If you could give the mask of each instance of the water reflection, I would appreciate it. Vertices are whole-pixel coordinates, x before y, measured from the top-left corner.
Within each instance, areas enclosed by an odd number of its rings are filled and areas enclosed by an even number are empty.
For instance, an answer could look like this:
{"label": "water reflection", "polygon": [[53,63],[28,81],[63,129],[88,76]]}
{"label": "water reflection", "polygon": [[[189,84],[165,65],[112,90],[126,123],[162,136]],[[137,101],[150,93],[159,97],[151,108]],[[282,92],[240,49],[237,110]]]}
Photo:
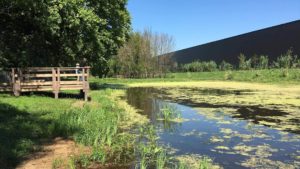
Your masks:
{"label": "water reflection", "polygon": [[[165,89],[147,88],[130,88],[127,92],[127,97],[128,103],[141,110],[141,114],[146,115],[157,128],[157,132],[160,137],[160,142],[166,145],[170,145],[175,150],[176,155],[187,154],[195,154],[206,155],[214,159],[214,161],[220,164],[225,168],[247,168],[255,166],[262,166],[262,168],[300,168],[300,136],[294,133],[299,133],[296,127],[291,127],[290,130],[281,131],[268,127],[278,124],[299,125],[299,121],[286,121],[279,119],[289,114],[285,112],[276,110],[271,110],[254,106],[222,105],[200,104],[186,98],[179,99],[170,97]],[[169,104],[176,107],[181,113],[182,118],[187,120],[182,122],[178,122],[159,120],[161,117],[161,111],[165,104]],[[215,93],[221,97],[227,94],[234,94],[240,95],[252,93],[249,91],[230,91],[226,93],[226,91],[197,91],[202,94],[208,94]],[[196,92],[193,88],[193,92]]]}

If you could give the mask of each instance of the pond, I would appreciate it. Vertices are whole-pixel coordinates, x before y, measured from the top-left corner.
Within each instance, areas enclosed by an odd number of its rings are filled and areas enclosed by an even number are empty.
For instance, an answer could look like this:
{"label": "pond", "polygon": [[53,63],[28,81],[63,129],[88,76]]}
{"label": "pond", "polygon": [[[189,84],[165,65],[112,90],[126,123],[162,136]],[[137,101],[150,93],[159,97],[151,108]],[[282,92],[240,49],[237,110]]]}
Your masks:
{"label": "pond", "polygon": [[[147,116],[156,128],[160,143],[170,148],[172,155],[197,155],[210,157],[214,162],[225,168],[300,168],[300,121],[289,112],[283,111],[275,107],[271,109],[267,106],[243,103],[239,104],[227,104],[200,100],[196,100],[192,95],[195,95],[203,97],[214,96],[221,100],[227,100],[227,96],[236,97],[255,97],[255,91],[247,90],[230,90],[191,88],[129,88],[127,91],[127,100],[129,104],[140,110],[140,113]],[[165,107],[170,107],[179,114],[181,120],[177,121],[165,121],[160,119],[162,111]],[[300,110],[300,107],[294,107],[289,110],[294,111]],[[174,95],[170,94],[175,90],[180,94]]]}

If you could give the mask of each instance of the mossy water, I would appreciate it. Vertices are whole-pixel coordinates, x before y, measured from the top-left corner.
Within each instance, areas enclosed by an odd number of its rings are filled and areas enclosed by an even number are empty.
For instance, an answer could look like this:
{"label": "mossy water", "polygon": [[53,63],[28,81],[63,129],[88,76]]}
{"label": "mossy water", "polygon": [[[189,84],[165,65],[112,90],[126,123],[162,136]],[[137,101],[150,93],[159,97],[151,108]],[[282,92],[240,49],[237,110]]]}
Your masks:
{"label": "mossy water", "polygon": [[[267,100],[265,95],[256,90],[220,90],[193,88],[142,88],[129,88],[127,91],[127,97],[128,103],[141,110],[140,113],[147,116],[156,127],[156,131],[159,137],[159,142],[164,145],[169,146],[173,156],[182,156],[187,155],[190,157],[197,156],[208,157],[218,164],[225,168],[300,168],[300,146],[299,121],[295,120],[299,115],[300,111],[297,101],[297,98],[300,103],[299,97],[292,95],[287,96],[281,95],[282,98],[289,97],[290,104],[278,104],[271,102],[277,94],[270,95],[271,99]],[[166,108],[166,106],[176,110],[176,118],[179,111],[181,121],[161,120],[161,114]],[[234,101],[225,101],[236,97],[244,102],[238,103]]]}

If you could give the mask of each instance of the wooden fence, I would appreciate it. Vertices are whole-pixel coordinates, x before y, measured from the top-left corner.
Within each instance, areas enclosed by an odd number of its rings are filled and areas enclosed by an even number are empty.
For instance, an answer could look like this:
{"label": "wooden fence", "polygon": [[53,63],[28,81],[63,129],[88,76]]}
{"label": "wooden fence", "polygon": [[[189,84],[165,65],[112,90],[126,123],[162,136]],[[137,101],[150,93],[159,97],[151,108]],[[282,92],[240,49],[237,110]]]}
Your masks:
{"label": "wooden fence", "polygon": [[85,102],[88,98],[89,86],[88,80],[90,67],[31,67],[27,68],[13,68],[5,73],[6,77],[2,78],[0,85],[0,91],[12,92],[15,96],[19,96],[23,92],[48,91],[52,91],[56,99],[57,99],[60,91],[65,90],[79,90],[83,92]]}

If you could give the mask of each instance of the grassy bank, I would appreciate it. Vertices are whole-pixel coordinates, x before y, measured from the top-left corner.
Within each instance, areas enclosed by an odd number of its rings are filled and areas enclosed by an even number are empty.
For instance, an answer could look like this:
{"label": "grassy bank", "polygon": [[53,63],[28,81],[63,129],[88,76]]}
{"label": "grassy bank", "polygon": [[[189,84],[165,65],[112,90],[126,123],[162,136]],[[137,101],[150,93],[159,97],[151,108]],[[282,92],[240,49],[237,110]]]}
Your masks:
{"label": "grassy bank", "polygon": [[[4,168],[15,168],[23,161],[42,151],[44,146],[50,143],[56,138],[61,138],[75,141],[77,145],[85,147],[83,151],[68,159],[55,159],[52,163],[52,168],[86,168],[90,167],[103,168],[129,168],[133,166],[140,168],[146,168],[154,166],[158,168],[164,168],[168,166],[172,168],[182,168],[188,164],[169,158],[164,148],[157,144],[158,137],[154,131],[154,126],[148,125],[148,120],[143,116],[137,114],[135,109],[129,106],[120,96],[124,95],[124,90],[117,90],[105,89],[91,92],[92,102],[85,102],[75,99],[67,98],[56,100],[46,95],[36,95],[22,96],[17,98],[6,94],[0,94],[0,166]],[[211,166],[211,162],[207,162],[207,159],[199,159],[197,163],[199,167],[204,167]]]}
{"label": "grassy bank", "polygon": [[[137,120],[141,123],[146,120],[134,113],[119,102],[116,98],[117,91],[107,90],[101,91],[93,91],[91,94],[93,101],[88,103],[74,99],[62,99],[56,100],[46,96],[24,96],[17,98],[9,95],[1,94],[0,105],[0,166],[6,168],[14,168],[21,161],[30,154],[40,151],[43,145],[57,137],[75,140],[76,143],[90,147],[90,152],[82,157],[87,161],[92,161],[103,164],[110,163],[121,165],[126,165],[133,160],[134,143],[135,137],[127,131]],[[137,119],[131,122],[131,118]],[[74,163],[80,163],[80,159]]]}
{"label": "grassy bank", "polygon": [[138,79],[126,79],[118,78],[120,79],[112,78],[99,79],[97,78],[92,78],[90,82],[99,83],[104,83],[125,84],[155,82],[173,82],[196,81],[227,81],[250,82],[262,83],[275,84],[300,84],[300,69],[264,69],[262,70],[256,70],[234,71],[226,71],[204,72],[196,72],[174,73],[168,73],[165,78],[160,78]]}

